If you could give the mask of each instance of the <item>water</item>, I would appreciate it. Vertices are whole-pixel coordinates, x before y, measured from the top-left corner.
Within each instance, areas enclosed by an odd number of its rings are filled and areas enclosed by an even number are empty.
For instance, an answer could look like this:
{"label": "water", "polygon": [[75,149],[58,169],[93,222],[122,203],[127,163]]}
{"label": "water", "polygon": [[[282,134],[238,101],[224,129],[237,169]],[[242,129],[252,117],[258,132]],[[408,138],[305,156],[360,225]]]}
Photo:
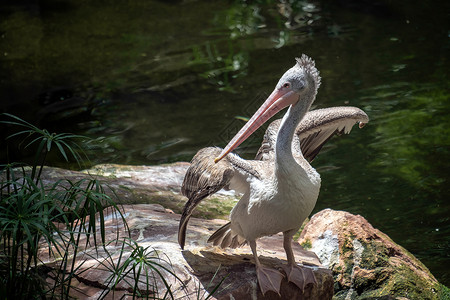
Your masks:
{"label": "water", "polygon": [[[449,30],[447,18],[450,6],[445,2],[366,2],[305,1],[290,5],[272,1],[238,2],[184,1],[136,1],[132,2],[112,1],[108,5],[84,1],[28,1],[25,5],[0,4],[0,111],[14,113],[40,126],[59,132],[73,132],[91,137],[94,141],[84,145],[92,163],[159,164],[190,159],[199,148],[210,145],[224,146],[244,122],[241,117],[249,117],[270,92],[283,72],[294,64],[294,57],[306,53],[314,58],[322,76],[322,83],[314,108],[342,105],[358,106],[367,112],[371,120],[362,130],[354,128],[351,134],[329,142],[313,163],[322,175],[323,184],[316,211],[329,207],[363,215],[373,224],[424,262],[441,283],[450,286],[449,166]],[[251,158],[259,147],[264,130],[259,130],[240,150],[242,157]],[[8,151],[1,146],[0,161],[30,158],[30,150]],[[68,167],[60,157],[52,157],[51,164]],[[8,133],[2,129],[0,138]]]}

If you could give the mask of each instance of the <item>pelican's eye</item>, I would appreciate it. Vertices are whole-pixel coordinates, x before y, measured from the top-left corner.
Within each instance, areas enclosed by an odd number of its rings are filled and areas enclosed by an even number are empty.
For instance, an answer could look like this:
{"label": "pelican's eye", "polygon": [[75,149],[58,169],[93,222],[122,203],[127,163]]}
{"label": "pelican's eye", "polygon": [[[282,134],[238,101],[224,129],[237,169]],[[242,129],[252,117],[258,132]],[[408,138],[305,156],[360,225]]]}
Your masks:
{"label": "pelican's eye", "polygon": [[290,87],[290,83],[287,82],[283,84],[284,89],[285,88],[289,88]]}

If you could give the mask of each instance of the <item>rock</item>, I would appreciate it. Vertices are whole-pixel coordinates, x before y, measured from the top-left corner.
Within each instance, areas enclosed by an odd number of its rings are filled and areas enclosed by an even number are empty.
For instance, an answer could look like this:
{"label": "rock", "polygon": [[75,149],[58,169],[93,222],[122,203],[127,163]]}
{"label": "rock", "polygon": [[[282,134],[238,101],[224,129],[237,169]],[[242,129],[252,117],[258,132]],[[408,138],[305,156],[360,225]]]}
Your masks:
{"label": "rock", "polygon": [[[189,164],[184,162],[156,166],[136,166],[109,164],[97,165],[90,169],[79,172],[51,167],[46,167],[43,169],[42,178],[45,184],[51,184],[62,178],[68,179],[72,181],[95,178],[109,186],[104,191],[110,196],[119,204],[140,204],[145,203],[154,204],[158,204],[177,213],[181,213],[187,198],[181,195],[181,187],[183,179]],[[233,192],[221,190],[207,201],[203,201],[197,208],[193,215],[197,217],[205,218],[209,219],[214,218],[225,218],[238,199]],[[115,197],[115,193],[119,197]]]}
{"label": "rock", "polygon": [[[189,163],[177,163],[161,166],[136,166],[102,165],[81,172],[45,167],[42,178],[45,184],[53,183],[63,178],[73,181],[96,178],[111,187],[105,191],[114,198],[113,188],[118,196],[115,200],[124,206],[132,237],[140,247],[155,249],[157,254],[170,260],[169,266],[178,274],[181,281],[169,276],[175,295],[197,299],[196,291],[203,295],[210,293],[222,278],[226,278],[214,295],[221,299],[230,299],[230,295],[236,299],[256,293],[255,299],[262,299],[258,289],[250,249],[244,248],[229,252],[207,247],[206,241],[210,234],[226,222],[219,220],[208,221],[192,218],[187,233],[187,250],[181,252],[176,241],[179,216],[173,213],[180,213],[186,201],[180,192],[181,184]],[[335,299],[435,299],[450,295],[450,290],[439,284],[422,263],[380,231],[373,228],[363,217],[327,209],[316,214],[306,226],[300,238],[301,244],[317,253],[324,267],[330,268],[334,273],[321,267],[314,267],[319,283],[318,287],[306,289],[303,299],[329,299],[333,292],[333,276]],[[99,269],[99,258],[108,256],[106,252],[100,249],[98,255],[89,248],[80,253],[87,260],[80,268],[85,271],[74,280],[81,291],[95,298],[107,288],[106,280],[111,273]],[[225,218],[238,199],[231,192],[221,191],[197,207],[194,216],[204,218]],[[259,244],[262,263],[277,266],[286,261],[279,236],[262,239]],[[126,236],[124,228],[108,218],[107,241],[117,241],[116,229],[118,225],[122,237]],[[317,258],[297,247],[295,251],[297,260],[301,260],[310,265],[319,265]],[[299,291],[285,281],[282,288],[285,299],[291,299]],[[109,244],[107,250],[114,255],[113,263],[118,260],[121,244]],[[130,292],[128,287],[122,283],[113,298]],[[151,289],[165,291],[161,281],[157,281],[157,286]],[[277,295],[267,295],[266,299],[274,298],[279,299]],[[131,251],[129,246],[125,251],[126,257]],[[44,261],[47,252],[43,251],[41,256]],[[84,298],[81,292],[73,296]],[[142,290],[149,289],[141,283]]]}
{"label": "rock", "polygon": [[302,245],[316,253],[324,266],[332,270],[335,283],[335,295],[333,299],[382,299],[419,299],[440,299],[441,287],[438,282],[426,267],[417,259],[405,249],[395,243],[386,235],[373,227],[362,216],[349,214],[348,212],[325,209],[314,215],[301,234],[299,241]]}
{"label": "rock", "polygon": [[[197,294],[202,299],[207,297],[220,284],[219,288],[210,299],[248,299],[251,295],[253,299],[331,299],[333,294],[333,280],[331,271],[322,267],[316,255],[312,252],[303,250],[298,243],[293,246],[297,261],[302,261],[305,266],[312,269],[317,279],[318,285],[308,285],[303,293],[294,285],[284,280],[281,289],[282,298],[272,292],[268,292],[265,297],[260,293],[250,248],[246,247],[226,251],[207,245],[206,240],[212,233],[227,221],[221,220],[205,220],[192,218],[188,227],[186,250],[182,251],[177,242],[177,230],[180,216],[169,212],[160,205],[140,204],[136,205],[124,205],[123,210],[133,240],[148,253],[154,252],[153,260],[176,274],[178,279],[161,268],[157,267],[165,276],[175,299],[197,299]],[[78,274],[72,282],[76,289],[72,290],[71,296],[83,299],[95,299],[106,293],[111,284],[108,280],[113,277],[112,265],[119,265],[131,254],[132,248],[116,242],[126,236],[123,224],[114,220],[110,210],[106,216],[106,239],[111,242],[105,249],[99,248],[97,253],[93,248],[81,248],[77,258]],[[278,268],[286,262],[284,251],[282,247],[283,239],[282,234],[261,239],[257,246],[262,264]],[[145,276],[141,275],[138,286],[141,292],[157,297],[163,297],[167,289],[158,274],[153,272],[154,280],[150,280],[150,284],[146,284]],[[127,281],[121,279],[114,293],[109,292],[107,299],[117,299],[130,292],[135,280],[130,274]],[[44,247],[40,256],[41,260],[50,265],[57,263],[48,259],[48,250]],[[85,245],[85,236],[78,244]],[[117,237],[117,228],[121,236]]]}

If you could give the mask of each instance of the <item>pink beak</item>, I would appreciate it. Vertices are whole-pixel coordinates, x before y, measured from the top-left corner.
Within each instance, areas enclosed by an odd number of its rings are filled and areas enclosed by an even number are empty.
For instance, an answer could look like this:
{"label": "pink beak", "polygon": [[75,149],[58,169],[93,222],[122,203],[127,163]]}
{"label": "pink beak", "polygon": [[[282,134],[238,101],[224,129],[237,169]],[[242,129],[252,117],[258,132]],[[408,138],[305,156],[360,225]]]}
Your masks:
{"label": "pink beak", "polygon": [[238,133],[234,137],[222,151],[220,155],[216,158],[215,158],[214,162],[217,163],[229,153],[239,146],[243,142],[255,131],[274,115],[280,111],[284,108],[295,103],[299,98],[298,94],[291,90],[283,88],[276,88],[257,111]]}

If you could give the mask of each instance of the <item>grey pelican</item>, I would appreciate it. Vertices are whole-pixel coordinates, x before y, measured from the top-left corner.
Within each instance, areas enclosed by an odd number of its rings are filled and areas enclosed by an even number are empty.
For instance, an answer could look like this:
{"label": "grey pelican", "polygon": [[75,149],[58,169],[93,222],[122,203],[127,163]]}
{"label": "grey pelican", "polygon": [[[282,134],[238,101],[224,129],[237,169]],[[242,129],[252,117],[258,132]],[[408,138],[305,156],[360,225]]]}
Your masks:
{"label": "grey pelican", "polygon": [[[256,242],[258,238],[282,232],[284,237],[283,245],[287,256],[287,265],[282,266],[289,280],[303,290],[308,283],[315,283],[315,277],[310,268],[303,268],[296,264],[292,248],[292,238],[312,211],[318,198],[321,182],[320,176],[310,164],[327,140],[336,134],[349,133],[354,124],[359,123],[360,129],[369,119],[365,112],[355,107],[336,107],[309,111],[321,82],[321,78],[313,60],[305,55],[301,56],[293,67],[286,71],[277,84],[273,92],[245,125],[234,137],[224,149],[212,147],[201,149],[194,157],[184,179],[181,192],[189,199],[184,208],[179,225],[178,242],[184,250],[187,223],[195,207],[206,197],[224,188],[232,189],[243,195],[231,211],[230,222],[217,230],[208,240],[216,246],[235,248],[248,243],[253,253],[259,285],[262,292],[273,291],[280,294],[281,281],[285,276],[278,270],[265,267],[259,261],[256,248]],[[282,109],[289,106],[282,120],[276,120],[269,125],[255,160],[245,160],[230,152],[237,147],[265,122]]]}

